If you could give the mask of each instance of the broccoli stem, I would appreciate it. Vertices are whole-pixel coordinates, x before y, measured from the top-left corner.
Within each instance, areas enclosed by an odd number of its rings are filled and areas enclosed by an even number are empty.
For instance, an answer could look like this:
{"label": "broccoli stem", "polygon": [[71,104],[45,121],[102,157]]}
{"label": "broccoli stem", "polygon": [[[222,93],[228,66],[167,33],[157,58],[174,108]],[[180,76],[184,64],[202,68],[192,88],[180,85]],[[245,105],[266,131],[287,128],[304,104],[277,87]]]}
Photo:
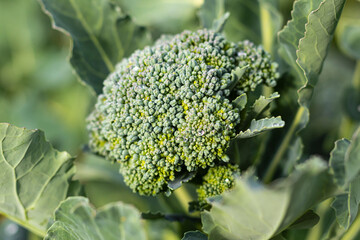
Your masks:
{"label": "broccoli stem", "polygon": [[264,176],[263,181],[265,183],[269,183],[272,179],[278,166],[282,159],[294,135],[299,124],[300,124],[304,114],[305,114],[305,108],[301,106],[300,106],[292,123],[290,127],[282,141],[267,170]]}
{"label": "broccoli stem", "polygon": [[272,49],[274,37],[273,34],[274,30],[273,21],[271,20],[271,16],[268,10],[268,9],[269,8],[264,5],[267,4],[262,1],[260,1],[260,10],[261,28],[262,44],[265,50],[271,54],[272,54]]}
{"label": "broccoli stem", "polygon": [[316,213],[320,216],[320,219],[318,223],[313,228],[309,229],[309,231],[305,240],[320,239],[321,239],[322,232],[324,227],[325,227],[325,224],[327,224],[325,215],[331,208],[330,206],[333,201],[333,198],[330,198],[326,200],[318,205],[316,209]]}
{"label": "broccoli stem", "polygon": [[174,191],[174,194],[177,199],[180,203],[184,211],[184,212],[188,212],[189,204],[189,202],[193,201],[193,200],[186,188],[186,187],[182,186],[184,187],[179,188]]}

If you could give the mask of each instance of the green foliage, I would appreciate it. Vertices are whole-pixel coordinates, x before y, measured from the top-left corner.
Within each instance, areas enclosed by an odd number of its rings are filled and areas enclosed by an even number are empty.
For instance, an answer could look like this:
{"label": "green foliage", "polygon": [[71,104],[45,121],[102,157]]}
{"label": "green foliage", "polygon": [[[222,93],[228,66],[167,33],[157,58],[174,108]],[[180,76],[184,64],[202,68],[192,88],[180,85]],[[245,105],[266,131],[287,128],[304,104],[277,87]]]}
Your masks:
{"label": "green foliage", "polygon": [[[9,122],[32,129],[39,128],[46,130],[48,137],[57,149],[65,149],[77,155],[75,162],[69,154],[57,151],[45,140],[42,131],[21,129],[8,124],[0,124],[0,239],[17,238],[24,240],[37,240],[46,235],[45,239],[181,239],[274,239],[301,240],[360,239],[360,151],[359,106],[360,102],[359,21],[360,2],[356,0],[243,0],[89,0],[43,0],[39,1],[5,0],[0,5],[0,122]],[[68,38],[51,30],[45,15],[40,13],[40,5],[50,17],[56,29],[68,33]],[[87,146],[85,117],[91,111],[87,126],[90,131],[90,146]],[[88,89],[75,82],[75,76],[71,75],[71,65]],[[65,50],[71,47],[70,65],[65,60]],[[91,88],[97,93],[98,102],[91,98]],[[17,223],[25,227],[13,235]],[[329,165],[321,159],[327,159],[330,152]],[[100,155],[90,154],[90,149]]]}
{"label": "green foliage", "polygon": [[240,138],[247,138],[255,136],[265,131],[272,130],[270,129],[280,128],[284,126],[284,121],[282,121],[280,117],[274,117],[270,118],[266,118],[258,120],[253,120],[251,121],[250,128],[245,131],[242,131],[235,137]]}
{"label": "green foliage", "polygon": [[209,212],[205,211],[202,215],[203,228],[205,232],[209,234],[209,239],[216,239],[221,235],[225,239],[268,239],[276,235],[288,227],[298,219],[306,210],[325,199],[331,196],[335,193],[336,187],[332,182],[332,178],[326,165],[320,158],[313,158],[298,167],[287,179],[283,179],[269,186],[265,186],[251,178],[247,179],[240,179],[236,180],[235,186],[232,191],[224,194],[221,202],[215,202]]}
{"label": "green foliage", "polygon": [[110,5],[108,1],[102,0],[90,1],[74,1],[68,0],[56,1],[42,0],[45,9],[49,12],[55,26],[67,32],[71,35],[73,42],[73,46],[72,55],[70,61],[79,76],[83,81],[92,86],[96,93],[100,93],[103,86],[103,81],[109,73],[114,71],[115,65],[125,56],[127,56],[135,50],[143,47],[150,42],[150,36],[147,30],[134,24],[129,17],[122,13],[114,6]]}
{"label": "green foliage", "polygon": [[[69,46],[67,37],[61,33],[51,29],[51,25],[37,1],[16,0],[12,1],[2,1],[0,9],[0,50],[1,54],[0,61],[0,122],[7,122],[30,129],[42,129],[51,143],[58,149],[67,151],[72,154],[77,154],[80,144],[86,141],[87,136],[84,118],[87,114],[91,95],[87,88],[78,82],[72,72],[71,67],[66,58]],[[73,103],[76,98],[76,104]]]}
{"label": "green foliage", "polygon": [[103,239],[110,240],[115,239],[119,240],[126,239],[145,239],[145,232],[140,217],[140,212],[133,207],[122,203],[114,203],[107,205],[96,211],[89,204],[88,199],[81,197],[71,197],[61,203],[55,213],[55,223],[50,227],[44,240],[52,239],[61,240],[92,240]]}
{"label": "green foliage", "polygon": [[73,164],[73,160],[69,154],[65,152],[58,152],[45,140],[44,135],[41,131],[33,131],[15,127],[8,124],[1,123],[0,126],[0,166],[2,170],[0,177],[0,196],[0,212],[38,234],[44,235],[49,221],[57,205],[68,196],[74,183],[70,181],[75,172]]}
{"label": "green foliage", "polygon": [[357,173],[360,162],[359,151],[360,147],[359,143],[360,139],[360,129],[358,129],[350,143],[348,140],[343,139],[336,142],[335,147],[331,154],[330,162],[337,184],[345,189],[346,193],[341,195],[337,196],[332,204],[332,206],[335,210],[338,223],[344,228],[348,229],[355,219],[358,212],[358,208],[360,201],[360,178],[358,173]]}

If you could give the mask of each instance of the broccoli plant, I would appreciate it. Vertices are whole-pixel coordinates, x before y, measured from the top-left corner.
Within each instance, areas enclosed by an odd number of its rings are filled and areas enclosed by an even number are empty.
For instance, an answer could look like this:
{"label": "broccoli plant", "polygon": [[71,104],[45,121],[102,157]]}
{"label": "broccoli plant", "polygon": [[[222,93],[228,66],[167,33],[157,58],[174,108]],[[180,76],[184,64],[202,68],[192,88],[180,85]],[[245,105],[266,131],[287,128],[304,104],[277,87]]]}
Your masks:
{"label": "broccoli plant", "polygon": [[172,190],[170,185],[179,175],[188,174],[188,181],[202,169],[205,173],[214,167],[226,164],[230,160],[226,153],[230,141],[237,137],[237,129],[241,121],[240,112],[244,106],[238,101],[246,97],[246,93],[254,90],[259,84],[275,85],[277,76],[276,65],[264,50],[247,41],[236,44],[228,41],[219,33],[207,29],[194,32],[186,31],[172,37],[166,36],[156,42],[154,46],[135,51],[129,58],[125,58],[116,66],[116,70],[104,82],[103,93],[99,95],[95,108],[88,120],[88,129],[90,133],[90,148],[95,152],[109,159],[120,163],[120,170],[126,184],[136,192],[145,195],[155,195],[163,191]]}
{"label": "broccoli plant", "polygon": [[[50,17],[54,27],[68,33],[72,45],[70,64],[78,77],[92,95],[82,123],[85,140],[75,147],[77,156],[56,150],[62,146],[51,138],[49,142],[41,130],[31,130],[0,122],[0,239],[15,239],[16,228],[22,227],[23,239],[95,240],[136,239],[181,239],[185,240],[240,239],[288,239],[358,239],[360,235],[360,181],[360,57],[360,17],[360,3],[355,0],[299,0],[292,1],[272,0],[202,0],[198,1],[92,0],[40,0],[40,5]],[[59,126],[57,133],[71,139]],[[71,100],[73,106],[77,100],[73,93]]]}

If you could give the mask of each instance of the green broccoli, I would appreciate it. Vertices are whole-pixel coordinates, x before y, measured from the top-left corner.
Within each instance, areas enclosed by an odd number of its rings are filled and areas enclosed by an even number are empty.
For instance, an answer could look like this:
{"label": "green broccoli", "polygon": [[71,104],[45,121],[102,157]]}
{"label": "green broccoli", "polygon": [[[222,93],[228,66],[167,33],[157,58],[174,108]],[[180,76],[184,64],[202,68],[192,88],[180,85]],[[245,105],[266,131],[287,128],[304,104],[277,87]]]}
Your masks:
{"label": "green broccoli", "polygon": [[[103,94],[99,95],[95,109],[88,119],[88,129],[90,133],[90,146],[93,151],[109,159],[120,163],[120,171],[126,183],[134,191],[144,195],[155,195],[168,189],[168,184],[183,172],[195,172],[201,169],[207,169],[229,161],[226,151],[232,138],[236,137],[236,127],[240,122],[240,113],[233,101],[239,94],[254,90],[256,86],[263,83],[274,87],[277,76],[277,64],[272,62],[268,53],[248,41],[233,43],[226,40],[222,34],[207,29],[194,32],[186,31],[174,36],[164,36],[152,46],[135,52],[128,58],[124,59],[117,65],[116,70],[104,82]],[[237,77],[236,72],[240,69],[246,69],[241,78]]]}
{"label": "green broccoli", "polygon": [[202,184],[197,190],[198,198],[199,202],[206,201],[207,198],[219,195],[225,191],[232,188],[235,182],[235,175],[240,173],[239,172],[238,166],[229,164],[225,165],[221,165],[210,168],[208,172],[204,175]]}

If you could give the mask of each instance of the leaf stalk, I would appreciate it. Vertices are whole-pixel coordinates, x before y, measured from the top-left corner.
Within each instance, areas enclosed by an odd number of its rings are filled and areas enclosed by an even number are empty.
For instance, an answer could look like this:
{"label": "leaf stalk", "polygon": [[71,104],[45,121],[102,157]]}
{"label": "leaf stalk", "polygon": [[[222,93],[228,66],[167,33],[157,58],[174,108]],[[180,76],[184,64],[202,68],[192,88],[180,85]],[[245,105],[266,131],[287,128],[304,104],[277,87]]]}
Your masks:
{"label": "leaf stalk", "polygon": [[301,122],[302,117],[305,112],[305,108],[302,106],[300,106],[292,123],[292,124],[289,129],[279,147],[266,172],[264,176],[263,182],[265,183],[269,183],[272,179],[279,164],[285,153],[286,149],[287,149],[294,134],[298,126]]}

